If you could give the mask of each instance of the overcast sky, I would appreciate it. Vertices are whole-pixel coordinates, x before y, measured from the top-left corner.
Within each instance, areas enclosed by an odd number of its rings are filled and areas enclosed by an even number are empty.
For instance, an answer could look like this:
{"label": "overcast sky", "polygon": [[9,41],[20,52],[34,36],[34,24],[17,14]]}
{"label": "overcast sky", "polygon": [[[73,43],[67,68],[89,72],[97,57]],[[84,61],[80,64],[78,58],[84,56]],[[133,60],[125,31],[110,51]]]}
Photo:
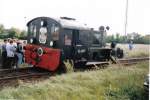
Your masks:
{"label": "overcast sky", "polygon": [[[102,25],[106,26],[110,26],[110,30],[109,33],[114,33],[118,32],[124,34],[125,11],[126,0],[0,0],[0,24],[5,24],[3,25],[7,28],[13,27],[12,26],[17,28],[24,29],[26,28],[25,24],[30,20],[35,17],[44,16],[53,17],[57,17],[64,16],[76,18],[79,21],[85,23],[89,26],[96,28],[97,28]],[[128,22],[127,31],[128,33],[133,32],[137,32],[143,34],[150,34],[150,0],[129,0],[129,6],[128,11],[129,9],[128,16]]]}

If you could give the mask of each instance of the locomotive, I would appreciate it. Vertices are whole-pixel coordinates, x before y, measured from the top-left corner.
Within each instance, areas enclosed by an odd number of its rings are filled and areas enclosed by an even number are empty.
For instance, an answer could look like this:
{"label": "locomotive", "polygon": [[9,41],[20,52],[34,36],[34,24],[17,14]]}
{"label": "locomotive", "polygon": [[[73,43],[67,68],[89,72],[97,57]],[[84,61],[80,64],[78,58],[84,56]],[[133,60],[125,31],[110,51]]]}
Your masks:
{"label": "locomotive", "polygon": [[85,24],[83,24],[79,23],[76,19],[67,17],[54,18],[46,17],[38,17],[31,20],[27,23],[28,30],[28,34],[27,38],[28,44],[24,47],[25,51],[24,55],[25,57],[25,62],[32,65],[36,67],[38,67],[51,71],[55,71],[66,61],[68,61],[76,67],[79,65],[84,65],[88,62],[99,61],[107,61],[110,59],[111,53],[111,48],[106,48],[105,37],[106,39],[106,33],[109,29],[108,25],[107,27],[101,26],[98,31],[94,30],[94,29],[89,27]]}

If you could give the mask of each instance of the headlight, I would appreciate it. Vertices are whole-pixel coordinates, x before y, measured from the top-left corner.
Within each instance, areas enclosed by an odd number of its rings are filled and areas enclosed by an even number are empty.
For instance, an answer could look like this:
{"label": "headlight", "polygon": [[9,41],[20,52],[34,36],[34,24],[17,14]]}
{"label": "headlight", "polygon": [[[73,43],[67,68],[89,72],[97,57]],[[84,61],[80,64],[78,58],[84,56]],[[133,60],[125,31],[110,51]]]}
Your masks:
{"label": "headlight", "polygon": [[37,49],[37,54],[40,56],[44,55],[43,54],[43,49],[41,47]]}
{"label": "headlight", "polygon": [[52,48],[53,44],[53,41],[50,41],[50,45]]}

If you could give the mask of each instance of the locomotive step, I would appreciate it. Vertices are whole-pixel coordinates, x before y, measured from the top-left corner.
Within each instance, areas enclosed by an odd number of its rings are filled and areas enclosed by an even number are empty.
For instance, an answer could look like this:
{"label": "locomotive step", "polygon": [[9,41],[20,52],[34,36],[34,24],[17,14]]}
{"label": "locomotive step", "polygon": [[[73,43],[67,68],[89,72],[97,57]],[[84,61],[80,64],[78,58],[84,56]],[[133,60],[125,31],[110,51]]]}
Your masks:
{"label": "locomotive step", "polygon": [[94,65],[109,65],[109,62],[87,62],[86,64],[87,66]]}

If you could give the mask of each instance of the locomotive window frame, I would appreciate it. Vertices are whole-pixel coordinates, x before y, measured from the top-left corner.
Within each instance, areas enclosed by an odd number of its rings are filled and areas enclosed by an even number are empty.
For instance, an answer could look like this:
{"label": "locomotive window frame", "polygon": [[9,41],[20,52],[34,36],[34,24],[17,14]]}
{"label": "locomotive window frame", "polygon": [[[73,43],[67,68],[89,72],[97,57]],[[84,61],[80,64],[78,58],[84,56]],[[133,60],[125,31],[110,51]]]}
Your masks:
{"label": "locomotive window frame", "polygon": [[101,34],[96,32],[93,33],[92,45],[97,46],[95,45],[100,45],[101,43]]}
{"label": "locomotive window frame", "polygon": [[64,46],[71,46],[72,44],[72,30],[70,29],[65,28],[63,31],[64,32],[63,37],[63,42]]}
{"label": "locomotive window frame", "polygon": [[92,44],[92,40],[91,31],[85,30],[81,30],[79,35],[79,39],[83,45],[87,45],[88,46]]}
{"label": "locomotive window frame", "polygon": [[48,32],[48,31],[47,27],[40,27],[39,30],[39,43],[44,44],[46,44],[47,38],[48,40],[48,34],[47,36]]}
{"label": "locomotive window frame", "polygon": [[52,22],[51,29],[51,36],[53,41],[55,41],[59,40],[59,34],[60,28],[57,24],[53,23]]}
{"label": "locomotive window frame", "polygon": [[30,23],[32,24],[29,26],[29,35],[35,38],[36,38],[37,32],[37,28],[35,24],[34,23]]}
{"label": "locomotive window frame", "polygon": [[72,32],[72,44],[75,45],[81,45],[82,43],[80,39],[81,39],[80,36],[81,32],[79,30],[73,29]]}
{"label": "locomotive window frame", "polygon": [[[38,39],[39,44],[41,44],[47,46],[48,41],[50,40],[48,38],[49,37],[49,30],[48,27],[49,27],[48,22],[46,19],[39,19],[39,20],[37,20],[37,26],[38,26],[38,34],[37,34],[38,37],[37,39]],[[41,38],[46,39],[41,41]],[[43,34],[42,31],[43,31]],[[46,31],[44,32],[44,31]],[[41,35],[43,35],[41,36]],[[42,36],[44,36],[42,37]]]}
{"label": "locomotive window frame", "polygon": [[37,40],[38,36],[37,38],[38,32],[38,30],[37,21],[32,21],[28,26],[28,43],[34,44],[38,43],[38,38]]}

